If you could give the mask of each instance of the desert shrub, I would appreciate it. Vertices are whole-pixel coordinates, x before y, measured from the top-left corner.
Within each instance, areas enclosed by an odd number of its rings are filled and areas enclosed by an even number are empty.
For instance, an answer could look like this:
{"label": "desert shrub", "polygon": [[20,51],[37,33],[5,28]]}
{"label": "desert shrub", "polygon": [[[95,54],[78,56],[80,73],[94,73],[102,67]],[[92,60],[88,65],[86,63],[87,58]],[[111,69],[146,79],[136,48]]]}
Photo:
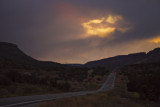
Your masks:
{"label": "desert shrub", "polygon": [[0,87],[5,87],[11,85],[12,81],[4,75],[0,75]]}
{"label": "desert shrub", "polygon": [[157,65],[158,64],[153,65],[155,64],[141,64],[137,65],[127,66],[127,67],[123,69],[123,73],[122,74],[126,75],[128,77],[127,88],[128,86],[128,91],[134,92],[138,92],[140,96],[141,99],[155,101],[159,101],[160,97],[160,84],[159,86],[160,80],[160,68],[159,64]]}
{"label": "desert shrub", "polygon": [[62,80],[66,81],[71,80],[79,81],[80,82],[87,78],[88,75],[87,70],[89,69],[85,68],[69,68],[71,69],[67,69],[63,71],[57,72],[58,76],[59,74],[59,79]]}
{"label": "desert shrub", "polygon": [[71,87],[71,85],[67,82],[62,82],[57,84],[57,88],[64,91],[69,91]]}
{"label": "desert shrub", "polygon": [[10,80],[14,82],[18,82],[21,81],[22,77],[23,78],[21,74],[18,72],[13,70],[9,70],[11,71],[6,72],[6,77],[10,79]]}
{"label": "desert shrub", "polygon": [[108,73],[109,73],[109,69],[108,71],[105,67],[96,67],[92,69],[94,70],[93,71],[91,75],[92,77],[97,75],[102,76],[103,76]]}

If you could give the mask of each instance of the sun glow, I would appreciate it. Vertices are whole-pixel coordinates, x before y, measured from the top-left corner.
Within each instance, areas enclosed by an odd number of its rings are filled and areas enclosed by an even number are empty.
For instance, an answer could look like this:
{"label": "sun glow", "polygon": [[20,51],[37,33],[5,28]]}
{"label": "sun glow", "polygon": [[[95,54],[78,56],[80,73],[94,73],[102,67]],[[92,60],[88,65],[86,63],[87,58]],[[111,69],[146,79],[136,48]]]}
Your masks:
{"label": "sun glow", "polygon": [[119,16],[114,16],[110,15],[106,20],[106,22],[113,24],[117,22],[118,21],[123,19],[123,17]]}
{"label": "sun glow", "polygon": [[109,28],[97,28],[91,29],[87,31],[87,34],[94,35],[99,35],[99,37],[105,37],[105,36],[110,34],[115,31],[115,28],[111,27],[107,27]]}
{"label": "sun glow", "polygon": [[160,34],[159,36],[148,41],[151,43],[155,43],[156,44],[160,43]]}
{"label": "sun glow", "polygon": [[103,17],[99,19],[93,19],[86,22],[84,22],[81,24],[84,29],[85,29],[86,33],[85,37],[89,37],[94,36],[101,37],[101,38],[109,36],[113,33],[114,33],[117,28],[117,30],[120,29],[116,27],[116,22],[123,19],[121,16],[115,16],[109,15],[107,18]]}

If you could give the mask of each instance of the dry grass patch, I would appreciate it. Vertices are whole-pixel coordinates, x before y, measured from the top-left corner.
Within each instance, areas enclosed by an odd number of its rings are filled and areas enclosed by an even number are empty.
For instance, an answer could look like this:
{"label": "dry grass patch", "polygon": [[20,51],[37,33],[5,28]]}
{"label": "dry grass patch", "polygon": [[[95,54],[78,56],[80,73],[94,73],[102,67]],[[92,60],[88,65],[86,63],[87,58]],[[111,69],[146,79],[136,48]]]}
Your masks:
{"label": "dry grass patch", "polygon": [[139,95],[137,93],[133,93],[127,92],[125,83],[124,83],[123,79],[125,79],[125,77],[121,76],[118,75],[116,80],[115,87],[113,90],[101,93],[91,94],[92,95],[81,96],[66,98],[59,99],[44,103],[36,107],[159,107],[160,105],[156,104],[152,102],[142,101],[139,100]]}
{"label": "dry grass patch", "polygon": [[107,94],[109,93],[99,93],[97,94],[90,95],[77,97],[65,98],[56,100],[45,103],[44,103],[37,107],[129,107],[127,106],[132,107],[146,107],[141,104],[138,104],[131,100],[124,98],[119,97],[121,96],[111,96]]}

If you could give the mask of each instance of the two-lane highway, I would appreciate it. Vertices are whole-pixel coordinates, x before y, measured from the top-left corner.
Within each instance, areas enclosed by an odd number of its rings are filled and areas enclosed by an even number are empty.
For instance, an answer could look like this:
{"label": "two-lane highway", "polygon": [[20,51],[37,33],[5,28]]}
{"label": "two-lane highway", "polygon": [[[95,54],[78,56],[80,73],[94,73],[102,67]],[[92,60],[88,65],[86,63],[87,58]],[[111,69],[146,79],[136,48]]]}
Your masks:
{"label": "two-lane highway", "polygon": [[74,92],[66,93],[54,94],[40,95],[28,96],[14,97],[10,98],[6,98],[0,99],[0,107],[14,107],[27,105],[31,104],[38,103],[51,100],[56,99],[67,97],[76,96],[80,96],[94,93],[106,91],[114,88],[114,83],[116,76],[116,72],[112,72],[108,77],[108,78],[105,82],[100,89],[93,91],[88,91]]}
{"label": "two-lane highway", "polygon": [[114,84],[116,76],[116,72],[112,72],[109,76],[108,78],[102,86],[98,91],[102,91],[101,92],[113,89],[114,88]]}

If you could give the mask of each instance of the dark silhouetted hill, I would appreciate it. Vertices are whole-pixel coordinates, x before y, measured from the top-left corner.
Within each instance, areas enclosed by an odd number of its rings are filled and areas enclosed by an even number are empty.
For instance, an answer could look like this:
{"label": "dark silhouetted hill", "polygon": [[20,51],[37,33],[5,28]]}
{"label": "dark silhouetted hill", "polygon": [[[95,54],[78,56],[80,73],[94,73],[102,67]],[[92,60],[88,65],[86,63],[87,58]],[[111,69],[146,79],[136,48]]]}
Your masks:
{"label": "dark silhouetted hill", "polygon": [[155,48],[155,49],[150,51],[149,53],[148,51],[146,58],[143,60],[139,62],[143,63],[149,63],[160,62],[160,48]]}
{"label": "dark silhouetted hill", "polygon": [[24,53],[19,49],[17,45],[9,43],[1,42],[0,43],[0,59],[8,61],[22,62],[25,63],[23,62],[28,63],[32,62],[36,62],[38,61],[34,59]]}
{"label": "dark silhouetted hill", "polygon": [[103,59],[95,61],[92,61],[85,64],[85,66],[90,67],[99,67],[97,66],[105,67],[111,70],[115,68],[124,66],[125,65],[140,63],[145,63],[160,62],[160,48],[157,48],[151,51],[146,54],[145,52],[138,53],[126,55],[122,55],[108,58]]}
{"label": "dark silhouetted hill", "polygon": [[12,65],[16,66],[14,65],[21,66],[19,65],[27,66],[40,67],[49,69],[47,68],[50,68],[63,66],[65,66],[58,63],[47,61],[39,61],[27,55],[19,49],[17,45],[11,43],[1,42],[0,43],[0,63],[6,65],[4,64],[8,65]]}
{"label": "dark silhouetted hill", "polygon": [[108,75],[109,71],[108,70],[104,68],[90,69],[83,67],[78,67],[82,65],[78,64],[72,64],[66,65],[53,62],[45,61],[39,61],[27,55],[22,51],[19,49],[17,45],[9,43],[1,42],[0,43],[0,98],[2,97],[15,96],[19,96],[41,94],[45,94],[63,92],[79,91],[88,90],[94,90],[99,88],[100,86],[104,81]]}
{"label": "dark silhouetted hill", "polygon": [[134,63],[143,59],[146,57],[146,53],[142,52],[143,53],[138,53],[126,55],[122,55],[108,58],[95,61],[92,61],[85,64],[85,66],[90,67],[95,67],[99,66],[106,67],[111,70],[115,68],[115,67],[119,67],[130,64]]}

